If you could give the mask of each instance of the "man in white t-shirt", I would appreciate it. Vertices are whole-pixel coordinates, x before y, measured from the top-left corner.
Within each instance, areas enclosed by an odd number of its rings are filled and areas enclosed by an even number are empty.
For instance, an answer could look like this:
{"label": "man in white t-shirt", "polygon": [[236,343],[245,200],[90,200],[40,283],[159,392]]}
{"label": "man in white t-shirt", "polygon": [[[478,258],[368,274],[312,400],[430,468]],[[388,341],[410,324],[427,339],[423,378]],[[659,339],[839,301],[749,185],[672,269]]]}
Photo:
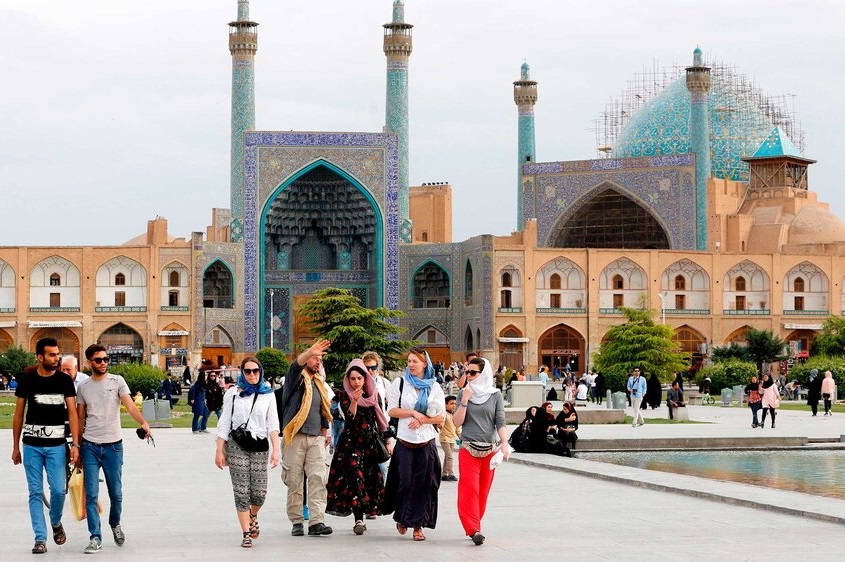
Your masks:
{"label": "man in white t-shirt", "polygon": [[98,507],[99,473],[102,468],[108,490],[110,502],[109,521],[115,543],[122,547],[126,539],[120,524],[122,508],[122,481],[123,449],[120,410],[121,405],[125,406],[131,417],[140,424],[147,439],[151,435],[149,425],[131,399],[129,387],[123,377],[108,372],[109,358],[104,347],[94,343],[86,349],[85,353],[92,375],[78,388],[77,405],[79,419],[83,425],[81,456],[86,494],[86,516],[91,540],[83,552],[90,554],[100,552],[102,548],[102,537]]}

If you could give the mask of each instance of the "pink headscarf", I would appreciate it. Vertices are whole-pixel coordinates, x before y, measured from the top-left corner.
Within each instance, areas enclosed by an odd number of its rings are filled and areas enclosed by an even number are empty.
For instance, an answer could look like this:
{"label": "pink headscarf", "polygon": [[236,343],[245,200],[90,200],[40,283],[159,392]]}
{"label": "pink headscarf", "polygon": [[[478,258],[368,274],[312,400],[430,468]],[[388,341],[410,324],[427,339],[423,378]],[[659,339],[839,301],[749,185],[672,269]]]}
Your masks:
{"label": "pink headscarf", "polygon": [[343,381],[343,387],[347,394],[351,397],[354,391],[349,381],[349,376],[352,371],[356,371],[364,377],[364,391],[358,401],[357,405],[363,407],[374,407],[376,415],[379,431],[383,431],[387,430],[388,424],[387,419],[378,402],[378,394],[376,389],[374,377],[370,375],[363,361],[356,358],[349,363]]}

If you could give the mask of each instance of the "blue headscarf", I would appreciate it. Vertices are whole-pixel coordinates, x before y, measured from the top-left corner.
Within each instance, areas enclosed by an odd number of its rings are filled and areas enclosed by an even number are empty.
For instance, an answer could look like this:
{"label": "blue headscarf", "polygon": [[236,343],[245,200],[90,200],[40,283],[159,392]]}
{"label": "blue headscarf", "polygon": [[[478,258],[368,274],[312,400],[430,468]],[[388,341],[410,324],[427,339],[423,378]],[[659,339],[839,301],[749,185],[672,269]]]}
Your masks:
{"label": "blue headscarf", "polygon": [[419,391],[417,401],[413,409],[426,415],[429,395],[431,388],[436,382],[434,369],[428,353],[423,351],[425,356],[426,364],[424,375],[422,379],[412,375],[408,367],[405,368],[404,377],[405,381]]}
{"label": "blue headscarf", "polygon": [[268,383],[264,380],[263,367],[259,365],[260,370],[258,383],[255,385],[250,384],[247,380],[242,370],[237,381],[237,386],[242,389],[238,396],[242,397],[250,396],[256,393],[261,394],[266,394],[272,392],[272,390]]}

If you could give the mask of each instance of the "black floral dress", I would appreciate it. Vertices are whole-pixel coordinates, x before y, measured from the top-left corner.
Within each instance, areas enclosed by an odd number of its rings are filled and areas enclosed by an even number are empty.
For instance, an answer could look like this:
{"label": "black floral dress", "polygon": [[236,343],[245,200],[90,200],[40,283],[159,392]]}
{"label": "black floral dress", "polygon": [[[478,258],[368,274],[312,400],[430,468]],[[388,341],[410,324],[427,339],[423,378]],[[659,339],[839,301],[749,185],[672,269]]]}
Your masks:
{"label": "black floral dress", "polygon": [[327,513],[337,516],[347,516],[353,513],[353,509],[360,510],[366,515],[378,515],[384,489],[382,474],[378,462],[378,449],[375,441],[380,435],[374,408],[358,406],[356,414],[353,418],[349,412],[350,399],[344,392],[339,401],[345,417],[345,424],[336,446],[328,476],[327,486]]}

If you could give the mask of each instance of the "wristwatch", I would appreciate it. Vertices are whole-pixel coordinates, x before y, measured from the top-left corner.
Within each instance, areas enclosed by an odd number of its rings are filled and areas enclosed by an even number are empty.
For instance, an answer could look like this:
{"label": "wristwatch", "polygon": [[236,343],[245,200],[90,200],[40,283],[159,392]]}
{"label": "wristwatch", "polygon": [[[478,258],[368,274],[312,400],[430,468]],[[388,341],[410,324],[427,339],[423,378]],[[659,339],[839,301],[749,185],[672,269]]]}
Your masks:
{"label": "wristwatch", "polygon": [[70,443],[70,447],[75,448],[79,448],[80,446],[80,445],[76,443],[72,443],[71,445]]}

